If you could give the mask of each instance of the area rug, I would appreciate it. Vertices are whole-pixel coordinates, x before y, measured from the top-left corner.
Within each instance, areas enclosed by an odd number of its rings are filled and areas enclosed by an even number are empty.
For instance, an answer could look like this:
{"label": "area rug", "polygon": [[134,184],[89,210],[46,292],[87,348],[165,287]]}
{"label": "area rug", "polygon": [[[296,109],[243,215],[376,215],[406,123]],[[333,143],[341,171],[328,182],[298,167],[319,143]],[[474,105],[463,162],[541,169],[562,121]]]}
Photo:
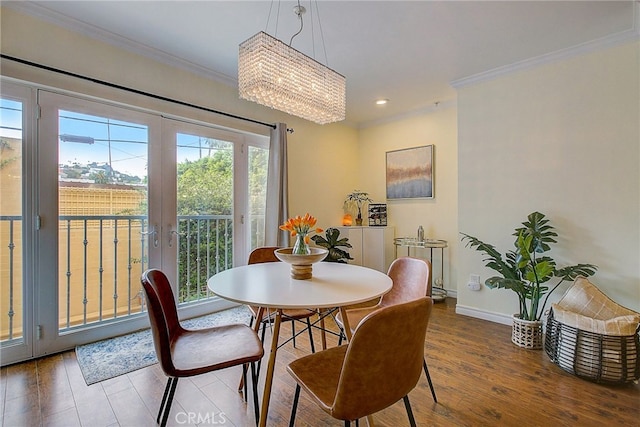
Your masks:
{"label": "area rug", "polygon": [[[89,344],[76,347],[76,356],[86,383],[89,385],[131,372],[153,364],[157,362],[152,336],[150,328],[133,333]],[[225,324],[240,323],[249,324],[251,313],[244,305],[182,322],[183,327],[191,329],[198,329]]]}

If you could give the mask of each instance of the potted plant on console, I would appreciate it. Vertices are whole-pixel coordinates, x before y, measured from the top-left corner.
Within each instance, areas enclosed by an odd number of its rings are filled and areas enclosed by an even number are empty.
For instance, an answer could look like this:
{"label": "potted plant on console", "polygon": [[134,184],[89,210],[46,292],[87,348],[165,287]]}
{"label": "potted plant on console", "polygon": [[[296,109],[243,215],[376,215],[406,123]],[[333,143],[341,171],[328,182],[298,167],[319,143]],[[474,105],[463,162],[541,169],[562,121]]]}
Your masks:
{"label": "potted plant on console", "polygon": [[[498,288],[510,289],[517,294],[519,301],[519,311],[513,317],[512,342],[522,347],[532,349],[542,349],[542,317],[548,298],[562,282],[581,276],[587,277],[593,275],[598,268],[593,264],[579,264],[557,269],[555,260],[544,254],[551,250],[550,246],[558,235],[541,212],[534,212],[528,215],[527,221],[522,223],[523,227],[516,228],[513,234],[516,238],[514,243],[515,249],[508,251],[504,257],[493,245],[484,242],[473,236],[463,233],[462,241],[467,241],[467,246],[485,254],[484,265],[500,274],[486,280],[485,285],[491,289]],[[559,279],[550,291],[547,283],[553,278]],[[539,301],[546,294],[545,298],[541,306]]]}
{"label": "potted plant on console", "polygon": [[363,192],[359,190],[354,190],[352,193],[348,194],[343,206],[344,210],[351,210],[355,207],[357,210],[356,225],[361,227],[362,223],[362,210],[363,204],[372,202],[373,201],[369,196],[367,192]]}

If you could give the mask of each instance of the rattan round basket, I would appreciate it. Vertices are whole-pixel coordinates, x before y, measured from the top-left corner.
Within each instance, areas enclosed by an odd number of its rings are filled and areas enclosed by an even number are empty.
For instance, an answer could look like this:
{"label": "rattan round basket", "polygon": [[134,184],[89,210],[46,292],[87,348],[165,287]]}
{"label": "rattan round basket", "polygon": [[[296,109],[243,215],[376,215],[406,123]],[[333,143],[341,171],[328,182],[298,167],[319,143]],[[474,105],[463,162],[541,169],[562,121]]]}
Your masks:
{"label": "rattan round basket", "polygon": [[522,348],[538,350],[543,348],[543,325],[542,321],[531,321],[520,319],[519,314],[513,314],[512,338],[512,342]]}

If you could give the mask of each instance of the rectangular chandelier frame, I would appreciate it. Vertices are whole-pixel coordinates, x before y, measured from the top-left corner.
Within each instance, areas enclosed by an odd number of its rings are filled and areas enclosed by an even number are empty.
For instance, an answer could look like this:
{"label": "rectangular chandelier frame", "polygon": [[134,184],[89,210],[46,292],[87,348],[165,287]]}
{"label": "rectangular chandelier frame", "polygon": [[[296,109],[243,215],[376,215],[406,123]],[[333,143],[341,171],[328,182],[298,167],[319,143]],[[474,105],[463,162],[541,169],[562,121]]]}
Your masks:
{"label": "rectangular chandelier frame", "polygon": [[239,91],[240,97],[320,124],[325,124],[344,120],[346,105],[346,81],[345,77],[262,31],[240,44],[238,69]]}

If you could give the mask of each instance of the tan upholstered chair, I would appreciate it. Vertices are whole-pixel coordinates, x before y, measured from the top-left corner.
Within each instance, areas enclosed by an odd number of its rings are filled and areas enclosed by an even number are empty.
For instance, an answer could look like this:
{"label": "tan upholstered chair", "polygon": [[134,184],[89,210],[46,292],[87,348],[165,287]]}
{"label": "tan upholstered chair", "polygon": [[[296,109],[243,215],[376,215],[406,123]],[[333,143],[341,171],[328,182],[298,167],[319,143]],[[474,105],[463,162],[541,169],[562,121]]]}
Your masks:
{"label": "tan upholstered chair", "polygon": [[[259,418],[259,410],[257,392],[257,373],[255,365],[262,357],[264,353],[263,347],[256,333],[246,325],[234,324],[195,330],[189,330],[182,327],[178,318],[174,296],[168,279],[160,270],[152,269],[144,272],[141,279],[146,298],[154,344],[158,360],[165,374],[169,377],[165,389],[157,418],[157,422],[162,426],[166,424],[179,378],[194,376],[243,364],[243,373],[246,377],[246,364],[251,365],[256,424]],[[245,400],[247,395],[247,389],[245,385]]]}
{"label": "tan upholstered chair", "polygon": [[609,298],[585,277],[578,277],[558,303],[553,304],[548,316],[545,337],[545,350],[551,360],[564,370],[585,379],[603,383],[626,383],[636,381],[640,378],[640,343],[639,339],[640,323],[640,314],[624,307]]}
{"label": "tan upholstered chair", "polygon": [[[295,325],[295,321],[306,321],[312,354],[315,350],[310,319],[316,312],[310,309],[283,309],[282,321],[291,321],[293,346],[295,347],[295,336],[296,338]],[[248,264],[254,264],[270,262],[280,262],[273,252],[279,247],[260,247],[255,249],[251,252],[248,260]],[[270,315],[268,314],[261,319],[262,325],[262,341],[264,341],[266,326],[271,320]],[[249,306],[254,320],[258,314],[259,307]]]}
{"label": "tan upholstered chair", "polygon": [[286,367],[297,383],[291,415],[290,426],[294,425],[300,390],[304,390],[323,410],[336,419],[344,420],[347,426],[354,421],[384,409],[403,399],[411,425],[416,426],[407,394],[414,389],[420,376],[423,362],[425,335],[433,303],[427,296],[412,301],[381,308],[366,316],[356,328],[350,342],[346,345],[331,348],[296,360]]}
{"label": "tan upholstered chair", "polygon": [[[392,279],[393,283],[392,289],[386,294],[382,296],[379,302],[374,306],[347,310],[346,313],[350,327],[353,331],[361,321],[365,317],[374,311],[382,308],[417,299],[426,296],[429,288],[431,268],[429,261],[423,259],[408,257],[400,257],[393,261],[388,270],[388,276]],[[425,358],[423,365],[424,371],[428,381],[434,401],[438,402]],[[344,326],[340,314],[335,317],[339,327],[343,330]],[[341,336],[339,344],[341,343],[343,337]]]}

